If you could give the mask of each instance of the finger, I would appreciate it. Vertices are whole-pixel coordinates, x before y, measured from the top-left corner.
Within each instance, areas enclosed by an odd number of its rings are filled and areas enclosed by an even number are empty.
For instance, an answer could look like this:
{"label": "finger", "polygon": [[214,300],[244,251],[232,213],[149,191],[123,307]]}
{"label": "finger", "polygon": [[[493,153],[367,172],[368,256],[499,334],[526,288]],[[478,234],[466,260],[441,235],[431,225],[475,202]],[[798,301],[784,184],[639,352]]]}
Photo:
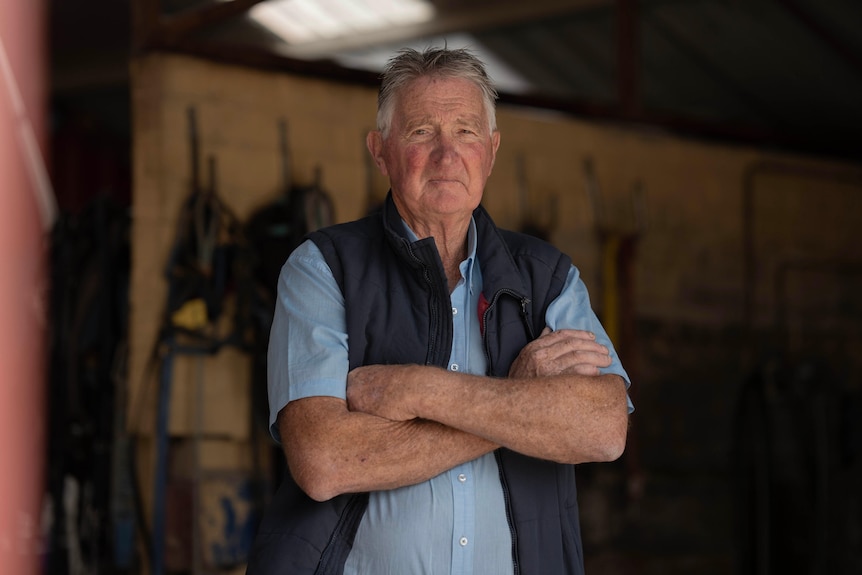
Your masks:
{"label": "finger", "polygon": [[609,367],[612,363],[611,357],[607,354],[602,352],[584,351],[571,351],[552,358],[546,355],[543,359],[538,359],[536,367],[537,371],[546,371],[549,373],[583,373],[589,375],[596,375],[599,369]]}
{"label": "finger", "polygon": [[569,339],[570,338],[596,341],[595,333],[587,330],[571,329],[561,329],[553,332],[557,337]]}
{"label": "finger", "polygon": [[580,330],[571,330],[567,329],[556,331],[543,331],[539,338],[532,341],[530,345],[538,349],[556,345],[566,345],[567,343],[580,344],[594,344],[598,345],[592,332]]}
{"label": "finger", "polygon": [[547,327],[544,328],[539,337],[528,344],[525,349],[529,348],[534,351],[544,349],[555,345],[559,345],[574,341],[579,342],[594,342],[594,335],[587,331],[566,329],[557,331],[553,331]]}
{"label": "finger", "polygon": [[580,373],[588,375],[597,375],[601,369],[609,366],[611,362],[599,355],[570,355],[553,362],[548,362],[537,367],[538,370],[548,373]]}
{"label": "finger", "polygon": [[606,353],[600,353],[585,351],[579,351],[571,354],[566,358],[571,365],[586,364],[600,368],[609,367],[612,363],[611,357]]}
{"label": "finger", "polygon": [[[580,361],[571,361],[581,355],[587,357],[606,358],[609,364],[610,360],[609,349],[605,346],[596,342],[579,339],[565,339],[534,350],[536,357],[544,361],[562,361],[568,363],[577,363]],[[600,361],[604,361],[604,359],[587,360],[591,362]]]}

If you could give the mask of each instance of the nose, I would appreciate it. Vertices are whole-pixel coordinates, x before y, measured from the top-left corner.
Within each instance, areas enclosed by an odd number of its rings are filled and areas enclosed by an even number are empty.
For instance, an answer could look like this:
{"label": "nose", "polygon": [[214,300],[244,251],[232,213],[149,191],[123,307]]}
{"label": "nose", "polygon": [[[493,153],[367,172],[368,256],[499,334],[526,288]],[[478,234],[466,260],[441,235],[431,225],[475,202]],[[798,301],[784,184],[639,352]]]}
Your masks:
{"label": "nose", "polygon": [[440,132],[435,139],[435,145],[432,154],[433,161],[443,164],[451,162],[456,159],[458,154],[455,138],[444,132]]}

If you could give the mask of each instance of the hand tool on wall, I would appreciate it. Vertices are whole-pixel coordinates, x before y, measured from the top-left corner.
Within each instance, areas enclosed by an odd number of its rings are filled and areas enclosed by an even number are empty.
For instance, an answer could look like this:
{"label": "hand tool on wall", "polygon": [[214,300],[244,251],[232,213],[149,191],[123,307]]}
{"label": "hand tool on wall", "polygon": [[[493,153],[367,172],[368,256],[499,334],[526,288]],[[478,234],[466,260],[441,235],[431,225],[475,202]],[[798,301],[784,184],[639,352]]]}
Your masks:
{"label": "hand tool on wall", "polygon": [[334,204],[322,186],[322,168],[316,168],[314,181],[309,187],[294,184],[287,120],[281,118],[277,125],[281,166],[281,181],[279,193],[273,201],[257,209],[248,219],[244,227],[244,234],[255,254],[256,264],[253,276],[274,302],[280,269],[287,258],[308,232],[334,222]]}
{"label": "hand tool on wall", "polygon": [[129,540],[116,528],[120,523],[131,529],[133,518],[132,513],[119,513],[119,507],[129,500],[119,496],[126,478],[118,475],[117,445],[123,437],[124,389],[125,381],[114,372],[115,365],[125,361],[127,333],[127,296],[129,273],[129,215],[127,210],[115,204],[107,197],[98,196],[79,213],[61,212],[51,236],[51,272],[50,315],[53,319],[50,332],[46,409],[48,435],[45,484],[47,500],[44,572],[48,575],[67,573],[73,561],[86,572],[104,564],[118,567],[131,561],[132,550],[122,557],[111,553]]}
{"label": "hand tool on wall", "polygon": [[557,225],[558,217],[558,198],[556,194],[550,197],[547,221],[542,222],[530,196],[525,156],[520,152],[516,157],[516,173],[518,185],[518,192],[521,218],[520,231],[550,242],[551,234]]}
{"label": "hand tool on wall", "polygon": [[[267,351],[270,330],[281,268],[292,251],[301,243],[308,232],[334,222],[334,203],[322,187],[322,168],[316,168],[314,181],[309,187],[294,183],[288,123],[284,117],[277,121],[278,146],[280,161],[280,182],[276,197],[253,212],[244,225],[244,236],[248,241],[253,263],[248,290],[253,295],[246,300],[254,307],[248,314],[252,335],[252,438],[268,437],[268,421],[269,409],[266,391]],[[283,454],[277,446],[272,446],[272,485],[279,485],[285,466]],[[258,494],[258,500],[262,504],[264,494]]]}
{"label": "hand tool on wall", "polygon": [[[636,314],[634,300],[636,248],[639,240],[646,226],[644,193],[642,182],[636,181],[632,186],[630,195],[631,205],[631,220],[627,222],[611,222],[605,204],[605,199],[591,158],[587,157],[583,161],[586,191],[592,205],[596,229],[601,245],[602,306],[600,316],[604,327],[615,347],[633,384],[628,393],[636,406],[636,392],[639,378],[637,356]],[[636,433],[632,433],[628,439],[625,455],[628,478],[628,490],[630,502],[635,503],[641,498],[644,481],[640,463]]]}
{"label": "hand tool on wall", "polygon": [[[191,162],[190,193],[182,206],[177,222],[176,235],[165,270],[168,292],[158,342],[160,369],[156,414],[155,445],[156,455],[152,514],[151,565],[154,575],[163,574],[167,562],[165,545],[166,525],[170,406],[174,360],[181,355],[197,357],[198,384],[195,388],[198,418],[203,409],[199,380],[204,356],[216,354],[224,345],[231,345],[244,350],[247,345],[239,310],[224,334],[218,331],[226,297],[242,283],[239,277],[244,244],[238,219],[218,195],[216,188],[216,159],[209,157],[209,186],[205,189],[199,182],[199,141],[196,110],[190,106],[187,114]],[[244,302],[237,302],[236,309],[245,310]],[[195,563],[199,566],[200,558],[195,554]],[[202,423],[196,420],[195,429]]]}

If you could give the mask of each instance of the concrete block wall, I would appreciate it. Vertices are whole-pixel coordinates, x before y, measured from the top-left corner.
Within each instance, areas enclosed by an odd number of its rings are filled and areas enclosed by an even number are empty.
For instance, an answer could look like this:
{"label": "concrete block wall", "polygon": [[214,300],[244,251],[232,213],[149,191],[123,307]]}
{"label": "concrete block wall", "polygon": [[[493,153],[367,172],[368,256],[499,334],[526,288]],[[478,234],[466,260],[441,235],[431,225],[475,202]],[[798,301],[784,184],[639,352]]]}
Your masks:
{"label": "concrete block wall", "polygon": [[[775,271],[786,261],[862,261],[856,229],[862,210],[857,167],[843,163],[693,141],[658,131],[602,124],[535,110],[500,106],[497,116],[503,139],[483,203],[500,226],[518,229],[529,217],[548,229],[550,240],[573,257],[587,283],[595,309],[602,313],[610,299],[626,297],[632,313],[625,318],[636,336],[620,351],[635,380],[635,412],[630,452],[618,463],[594,470],[585,466],[582,492],[588,559],[603,573],[724,573],[733,560],[732,495],[727,483],[734,403],[743,379],[756,363],[761,339],[768,337],[777,305]],[[308,185],[320,166],[324,185],[333,198],[338,222],[363,216],[369,202],[364,136],[374,123],[376,93],[374,89],[265,71],[244,69],[178,55],[153,55],[133,62],[134,170],[131,364],[132,413],[144,413],[137,430],[145,436],[152,432],[153,380],[146,376],[146,363],[158,332],[167,291],[163,271],[174,236],[178,215],[191,183],[187,112],[191,105],[197,110],[201,156],[217,158],[219,196],[242,219],[282,192],[277,122],[288,120],[293,182]],[[787,317],[798,333],[791,345],[805,346],[809,325],[816,322],[823,341],[835,337],[828,352],[840,355],[859,343],[857,289],[860,275],[799,270],[786,275]],[[241,353],[205,359],[203,435],[248,442],[250,374]],[[191,436],[198,368],[181,360],[175,369],[171,433],[178,437]],[[633,276],[628,286],[611,285],[603,264],[608,236],[634,238]],[[753,190],[755,273],[752,280],[754,340],[744,312],[746,293],[745,197],[747,181]],[[373,177],[375,198],[385,195],[386,184],[378,174]],[[752,168],[766,162],[779,167],[746,179]],[[596,178],[593,183],[586,177],[585,162],[592,163]],[[206,185],[205,159],[199,176]]]}

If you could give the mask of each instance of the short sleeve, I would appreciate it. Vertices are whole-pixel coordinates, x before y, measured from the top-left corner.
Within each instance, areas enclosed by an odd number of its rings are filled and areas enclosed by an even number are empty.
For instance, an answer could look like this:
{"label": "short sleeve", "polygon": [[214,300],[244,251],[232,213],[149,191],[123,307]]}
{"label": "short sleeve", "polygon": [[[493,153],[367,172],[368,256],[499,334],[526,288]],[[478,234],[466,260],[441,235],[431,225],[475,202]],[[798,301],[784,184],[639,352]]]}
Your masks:
{"label": "short sleeve", "polygon": [[270,413],[269,422],[271,435],[276,441],[280,441],[276,420],[281,409],[291,401],[311,396],[329,396],[346,399],[346,378],[349,369],[344,298],[320,251],[312,241],[305,241],[290,256],[282,268],[278,281],[277,296],[270,336],[267,359],[267,385]]}
{"label": "short sleeve", "polygon": [[[573,265],[569,271],[565,285],[561,293],[549,306],[546,313],[546,324],[551,330],[568,329],[574,329],[590,331],[596,335],[596,341],[606,346],[610,352],[612,363],[609,367],[602,369],[602,373],[611,373],[619,375],[625,380],[627,389],[632,385],[629,378],[623,367],[611,341],[591,306],[588,291],[580,276],[578,268]],[[628,395],[627,400],[630,413],[635,409]]]}

